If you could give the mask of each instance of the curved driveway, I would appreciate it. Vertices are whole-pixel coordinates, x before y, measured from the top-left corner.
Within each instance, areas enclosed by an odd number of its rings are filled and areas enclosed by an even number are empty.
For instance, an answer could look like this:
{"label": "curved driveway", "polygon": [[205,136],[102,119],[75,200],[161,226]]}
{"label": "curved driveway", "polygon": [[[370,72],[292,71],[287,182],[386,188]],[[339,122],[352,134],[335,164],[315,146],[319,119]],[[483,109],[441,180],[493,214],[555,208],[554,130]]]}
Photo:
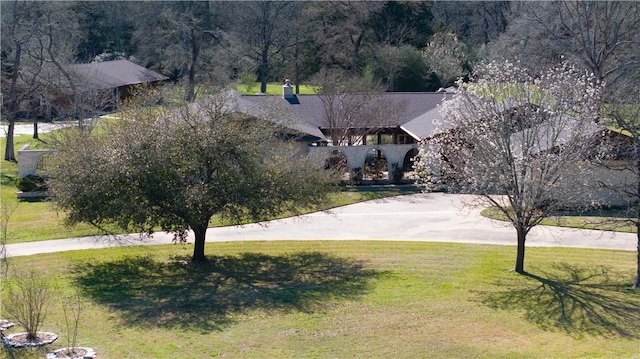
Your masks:
{"label": "curved driveway", "polygon": [[[479,215],[480,210],[463,205],[472,196],[435,193],[426,193],[394,197],[364,202],[334,209],[329,212],[318,212],[294,218],[272,221],[262,225],[255,224],[240,226],[210,228],[207,233],[207,242],[217,242],[259,240],[368,240],[449,242],[515,245],[515,230],[501,222],[490,220]],[[527,246],[554,246],[630,250],[636,250],[636,235],[632,234],[538,226],[528,235]],[[102,236],[22,243],[7,245],[8,256],[19,256],[51,252],[130,245],[171,243],[171,234],[159,233],[148,239],[140,239],[138,235]]]}

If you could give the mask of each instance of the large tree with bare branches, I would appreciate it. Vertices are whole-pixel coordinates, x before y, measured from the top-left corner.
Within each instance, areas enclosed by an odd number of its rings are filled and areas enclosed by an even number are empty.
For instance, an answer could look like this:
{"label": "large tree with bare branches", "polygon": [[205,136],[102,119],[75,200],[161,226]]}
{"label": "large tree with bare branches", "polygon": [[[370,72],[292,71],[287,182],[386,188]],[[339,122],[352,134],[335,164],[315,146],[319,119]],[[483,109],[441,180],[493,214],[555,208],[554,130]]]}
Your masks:
{"label": "large tree with bare branches", "polygon": [[607,190],[611,190],[627,199],[629,203],[627,207],[628,216],[624,216],[624,222],[630,221],[636,229],[637,236],[637,270],[636,279],[633,288],[640,289],[640,150],[640,90],[634,82],[627,78],[627,81],[618,83],[618,91],[615,92],[615,96],[610,96],[611,101],[604,106],[605,121],[616,129],[619,134],[618,138],[623,138],[627,141],[615,141],[605,142],[605,149],[609,154],[611,161],[603,161],[601,165],[609,171],[615,171],[617,182],[603,181],[598,185]]}
{"label": "large tree with bare branches", "polygon": [[334,145],[353,145],[363,140],[364,136],[376,134],[378,130],[390,124],[397,122],[395,116],[401,109],[385,101],[380,95],[383,91],[383,87],[364,78],[352,76],[348,72],[335,70],[322,71],[312,79],[314,90],[322,102],[324,113],[324,121],[323,130],[327,131]]}

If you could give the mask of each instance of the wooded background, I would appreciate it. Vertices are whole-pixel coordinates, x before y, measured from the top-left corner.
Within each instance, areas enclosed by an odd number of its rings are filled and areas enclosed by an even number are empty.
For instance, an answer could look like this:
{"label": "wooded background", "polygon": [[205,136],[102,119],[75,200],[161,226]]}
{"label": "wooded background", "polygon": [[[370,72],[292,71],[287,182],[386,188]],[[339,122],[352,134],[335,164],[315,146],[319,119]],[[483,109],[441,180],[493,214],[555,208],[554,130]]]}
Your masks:
{"label": "wooded background", "polygon": [[503,59],[518,60],[530,67],[540,67],[557,63],[563,57],[577,63],[613,88],[623,79],[639,79],[640,69],[640,5],[636,2],[520,2],[498,1],[480,2],[410,1],[332,2],[226,1],[134,1],[2,1],[2,69],[3,113],[9,96],[8,80],[19,68],[45,66],[60,70],[64,65],[125,58],[170,77],[174,81],[185,85],[187,99],[195,100],[197,84],[225,85],[231,81],[261,82],[263,93],[267,82],[281,82],[287,76],[295,82],[307,83],[323,69],[339,69],[381,83],[387,91],[433,91],[453,84],[456,79],[469,73],[479,61]]}

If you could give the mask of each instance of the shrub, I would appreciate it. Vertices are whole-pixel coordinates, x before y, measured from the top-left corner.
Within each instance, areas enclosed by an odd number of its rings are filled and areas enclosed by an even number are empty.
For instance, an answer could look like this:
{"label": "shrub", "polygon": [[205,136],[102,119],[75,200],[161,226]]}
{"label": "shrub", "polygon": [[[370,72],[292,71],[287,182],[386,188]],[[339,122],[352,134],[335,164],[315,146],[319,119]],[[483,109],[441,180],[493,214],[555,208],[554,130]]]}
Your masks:
{"label": "shrub", "polygon": [[27,339],[33,340],[37,338],[37,332],[45,320],[47,308],[52,297],[53,290],[49,283],[44,278],[40,277],[34,272],[30,272],[14,277],[7,289],[7,300],[3,301],[4,314],[13,321],[17,323],[25,329],[27,333]]}
{"label": "shrub", "polygon": [[350,181],[352,185],[358,185],[362,184],[363,178],[363,173],[362,168],[358,167],[359,168],[356,168],[352,171],[350,171]]}
{"label": "shrub", "polygon": [[24,192],[47,191],[48,187],[47,178],[41,176],[35,175],[28,175],[21,178],[16,179],[16,186],[20,191]]}
{"label": "shrub", "polygon": [[392,166],[393,169],[392,174],[392,181],[397,184],[401,183],[404,177],[404,169],[397,163],[393,163]]}

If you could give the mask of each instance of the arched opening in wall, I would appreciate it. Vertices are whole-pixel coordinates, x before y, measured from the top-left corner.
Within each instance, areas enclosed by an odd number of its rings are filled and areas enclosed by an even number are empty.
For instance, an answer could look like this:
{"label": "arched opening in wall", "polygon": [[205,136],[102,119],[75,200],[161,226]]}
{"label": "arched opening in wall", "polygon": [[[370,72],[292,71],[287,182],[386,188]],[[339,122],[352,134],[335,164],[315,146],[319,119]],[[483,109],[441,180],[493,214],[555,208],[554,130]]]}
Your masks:
{"label": "arched opening in wall", "polygon": [[389,178],[386,156],[382,150],[374,148],[368,151],[365,159],[364,170],[364,179],[374,181],[388,180]]}
{"label": "arched opening in wall", "polygon": [[348,167],[348,163],[346,155],[342,151],[338,150],[333,150],[330,155],[325,161],[325,169],[330,169],[342,171],[347,171]]}
{"label": "arched opening in wall", "polygon": [[413,167],[416,157],[418,156],[419,150],[415,148],[413,148],[407,152],[404,157],[403,164],[403,171],[407,172],[411,172],[413,171]]}

